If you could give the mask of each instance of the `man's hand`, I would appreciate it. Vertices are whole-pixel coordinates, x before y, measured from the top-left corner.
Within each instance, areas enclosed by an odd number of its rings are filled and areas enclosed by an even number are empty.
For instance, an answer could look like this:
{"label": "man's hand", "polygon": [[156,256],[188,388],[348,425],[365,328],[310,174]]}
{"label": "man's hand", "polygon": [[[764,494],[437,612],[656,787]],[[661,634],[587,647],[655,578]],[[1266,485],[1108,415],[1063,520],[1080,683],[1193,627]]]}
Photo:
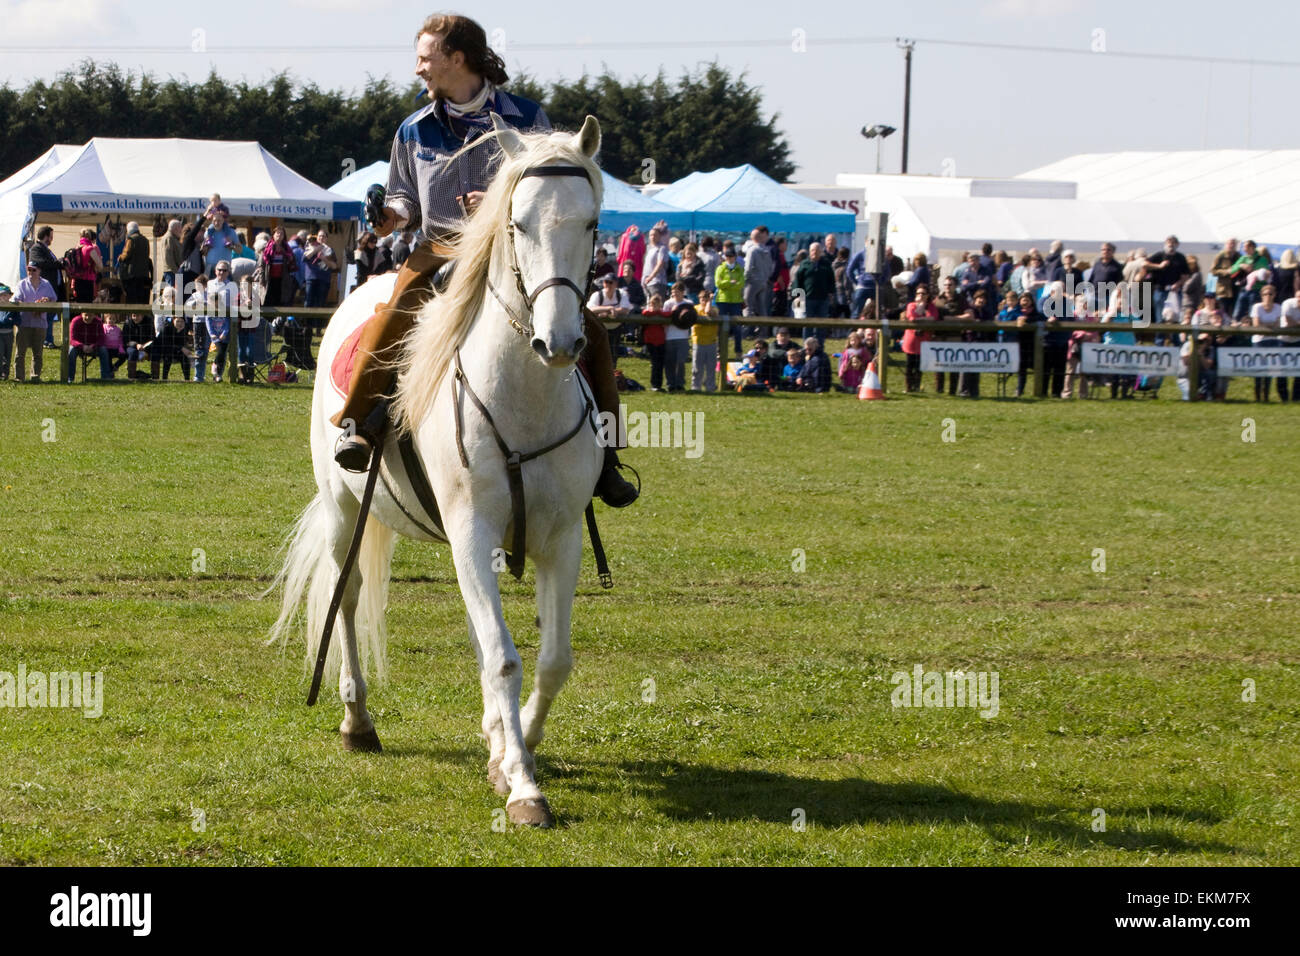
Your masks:
{"label": "man's hand", "polygon": [[465,194],[462,198],[462,202],[467,214],[471,214],[475,212],[485,195],[485,191],[475,190]]}
{"label": "man's hand", "polygon": [[377,237],[381,238],[390,234],[397,228],[398,222],[398,215],[391,207],[384,207],[382,218],[379,222],[372,224],[372,230]]}

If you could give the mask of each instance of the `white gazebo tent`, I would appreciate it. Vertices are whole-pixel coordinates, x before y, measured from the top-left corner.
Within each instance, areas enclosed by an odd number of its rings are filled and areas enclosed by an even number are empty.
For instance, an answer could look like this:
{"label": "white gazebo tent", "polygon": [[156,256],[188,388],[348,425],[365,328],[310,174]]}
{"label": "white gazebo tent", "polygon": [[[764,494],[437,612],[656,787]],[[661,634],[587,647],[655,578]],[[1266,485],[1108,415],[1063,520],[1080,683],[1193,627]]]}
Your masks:
{"label": "white gazebo tent", "polygon": [[109,217],[138,221],[143,229],[156,217],[192,218],[203,211],[212,192],[219,192],[237,226],[243,220],[260,224],[333,223],[339,239],[338,252],[352,244],[362,203],[324,190],[275,158],[258,143],[175,139],[132,139],[94,138],[81,147],[57,146],[0,184],[0,280],[14,286],[22,273],[22,241],[32,235],[36,224],[92,225]]}

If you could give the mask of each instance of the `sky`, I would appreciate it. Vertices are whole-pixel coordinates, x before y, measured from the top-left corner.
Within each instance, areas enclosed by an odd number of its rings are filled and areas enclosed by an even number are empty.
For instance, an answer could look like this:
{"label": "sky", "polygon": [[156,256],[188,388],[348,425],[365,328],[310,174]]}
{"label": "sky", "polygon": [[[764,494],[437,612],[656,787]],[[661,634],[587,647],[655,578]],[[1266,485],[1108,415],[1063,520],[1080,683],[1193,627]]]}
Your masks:
{"label": "sky", "polygon": [[[1300,4],[1171,4],[1070,0],[979,0],[881,4],[858,0],[809,4],[755,0],[733,3],[496,2],[449,7],[481,22],[510,69],[545,81],[610,70],[627,79],[664,70],[670,78],[714,59],[761,90],[766,114],[774,113],[792,148],[796,183],[833,183],[836,172],[874,172],[877,150],[859,132],[864,125],[885,124],[899,128],[881,150],[882,172],[900,171],[904,62],[896,38],[914,39],[909,172],[966,176],[1010,176],[1076,153],[1133,149],[1284,148],[1298,146],[1297,95],[1300,87]],[[282,70],[326,88],[359,89],[369,76],[412,79],[414,30],[436,6],[399,0],[280,0],[260,5],[184,5],[165,0],[0,0],[0,80],[18,88],[39,77],[49,81],[87,56],[135,71],[202,80],[212,67],[229,79],[259,82]],[[33,159],[51,144],[32,144]]]}

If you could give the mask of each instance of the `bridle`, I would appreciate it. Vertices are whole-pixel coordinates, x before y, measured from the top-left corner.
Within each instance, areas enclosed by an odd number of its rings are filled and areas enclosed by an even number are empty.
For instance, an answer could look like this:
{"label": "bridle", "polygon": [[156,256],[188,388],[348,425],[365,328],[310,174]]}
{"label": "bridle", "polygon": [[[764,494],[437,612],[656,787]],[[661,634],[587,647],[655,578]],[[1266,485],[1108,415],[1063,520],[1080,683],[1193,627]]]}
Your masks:
{"label": "bridle", "polygon": [[[540,293],[549,288],[559,286],[571,288],[578,297],[580,309],[586,303],[587,295],[593,281],[595,268],[594,253],[598,238],[598,227],[592,229],[592,264],[587,275],[585,290],[566,276],[554,276],[543,281],[530,294],[526,288],[517,257],[514,222],[512,218],[506,225],[510,264],[517,290],[525,305],[525,315],[520,316],[488,279],[488,288],[505,310],[512,328],[521,336],[530,339],[535,335],[531,322],[535,301]],[[547,165],[527,168],[519,178],[565,176],[582,178],[592,182],[588,171],[582,167],[570,165]]]}

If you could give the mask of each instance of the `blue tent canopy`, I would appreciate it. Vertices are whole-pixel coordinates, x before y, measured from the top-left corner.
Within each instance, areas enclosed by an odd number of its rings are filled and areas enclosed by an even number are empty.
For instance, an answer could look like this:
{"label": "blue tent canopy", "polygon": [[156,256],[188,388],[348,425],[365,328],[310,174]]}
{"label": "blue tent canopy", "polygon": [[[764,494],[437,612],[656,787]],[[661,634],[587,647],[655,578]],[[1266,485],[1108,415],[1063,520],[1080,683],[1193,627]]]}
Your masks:
{"label": "blue tent canopy", "polygon": [[660,201],[694,213],[694,230],[747,232],[761,222],[774,232],[799,233],[835,232],[852,233],[855,229],[855,218],[852,212],[837,209],[801,195],[785,187],[751,165],[746,164],[738,167],[718,169],[708,173],[696,172],[677,181],[654,195]]}
{"label": "blue tent canopy", "polygon": [[340,180],[330,187],[330,191],[364,202],[366,193],[369,187],[374,184],[386,185],[388,178],[389,162],[381,160],[359,169]]}
{"label": "blue tent canopy", "polygon": [[691,213],[652,197],[644,195],[640,191],[602,171],[604,194],[599,222],[600,231],[622,233],[628,226],[636,225],[646,232],[658,220],[665,220],[670,230],[691,230],[693,218]]}
{"label": "blue tent canopy", "polygon": [[[645,195],[640,191],[602,171],[604,195],[599,223],[600,231],[619,233],[631,225],[637,225],[645,231],[658,220],[665,220],[671,230],[690,230],[692,223],[692,214]],[[345,177],[330,187],[331,191],[363,201],[366,190],[374,183],[387,184],[389,162],[379,160]]]}

